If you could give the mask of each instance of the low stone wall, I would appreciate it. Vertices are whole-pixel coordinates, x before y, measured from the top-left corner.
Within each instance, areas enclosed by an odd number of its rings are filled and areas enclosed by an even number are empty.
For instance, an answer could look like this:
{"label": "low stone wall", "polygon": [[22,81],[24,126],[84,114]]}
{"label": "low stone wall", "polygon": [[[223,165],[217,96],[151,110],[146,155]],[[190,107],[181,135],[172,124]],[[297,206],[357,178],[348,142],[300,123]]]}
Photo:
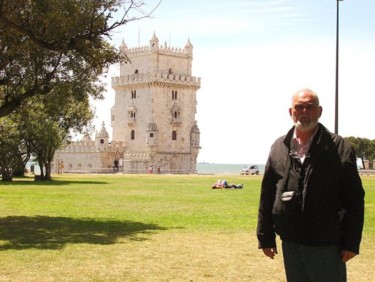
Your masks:
{"label": "low stone wall", "polygon": [[99,173],[111,173],[120,172],[118,171],[114,171],[114,169],[112,168],[100,168],[98,169],[92,169],[88,170],[82,169],[72,169],[64,171],[64,173],[82,174]]}
{"label": "low stone wall", "polygon": [[360,175],[375,175],[375,169],[360,169],[358,170]]}

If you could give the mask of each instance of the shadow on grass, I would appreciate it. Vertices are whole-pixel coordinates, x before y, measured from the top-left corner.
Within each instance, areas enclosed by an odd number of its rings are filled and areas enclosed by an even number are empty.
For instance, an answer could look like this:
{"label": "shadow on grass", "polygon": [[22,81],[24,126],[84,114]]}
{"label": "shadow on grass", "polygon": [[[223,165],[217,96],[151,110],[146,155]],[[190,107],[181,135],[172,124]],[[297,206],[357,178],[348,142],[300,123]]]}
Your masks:
{"label": "shadow on grass", "polygon": [[115,244],[119,238],[128,238],[132,240],[147,240],[144,238],[140,238],[135,235],[140,234],[149,234],[159,230],[165,230],[167,229],[153,224],[145,224],[140,222],[108,220],[79,219],[64,217],[59,217],[37,216],[33,217],[21,216],[9,216],[0,219],[0,251],[3,250],[13,249],[17,250],[34,248],[37,249],[61,249],[67,244],[77,244],[81,243],[96,244]]}

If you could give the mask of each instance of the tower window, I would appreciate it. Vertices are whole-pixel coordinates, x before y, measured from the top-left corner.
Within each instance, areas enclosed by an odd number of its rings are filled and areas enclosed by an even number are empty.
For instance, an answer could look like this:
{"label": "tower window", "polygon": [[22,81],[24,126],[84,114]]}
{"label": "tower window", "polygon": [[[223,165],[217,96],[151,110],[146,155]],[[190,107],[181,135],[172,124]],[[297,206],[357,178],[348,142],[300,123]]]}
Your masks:
{"label": "tower window", "polygon": [[135,74],[138,74],[138,69],[136,69],[135,72]]}
{"label": "tower window", "polygon": [[100,144],[104,144],[104,139],[100,139]]}
{"label": "tower window", "polygon": [[131,93],[131,97],[132,99],[136,99],[136,90],[132,90]]}
{"label": "tower window", "polygon": [[154,137],[154,133],[151,132],[150,134],[150,138],[153,138]]}
{"label": "tower window", "polygon": [[172,140],[177,140],[177,132],[176,131],[172,131]]}
{"label": "tower window", "polygon": [[172,91],[172,100],[177,100],[177,91]]}

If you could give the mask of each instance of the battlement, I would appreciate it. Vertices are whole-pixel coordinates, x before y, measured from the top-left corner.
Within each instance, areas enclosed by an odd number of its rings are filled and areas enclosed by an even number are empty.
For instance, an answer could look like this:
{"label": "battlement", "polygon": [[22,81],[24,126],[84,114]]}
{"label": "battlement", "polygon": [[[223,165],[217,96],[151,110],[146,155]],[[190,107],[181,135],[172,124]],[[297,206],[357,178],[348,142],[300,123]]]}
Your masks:
{"label": "battlement", "polygon": [[[158,53],[163,55],[174,56],[186,57],[191,55],[191,53],[188,49],[184,48],[171,47],[164,45],[160,45],[157,49]],[[136,47],[128,48],[125,49],[126,55],[130,57],[137,55],[145,55],[150,54],[154,52],[150,46],[145,45],[145,46]]]}
{"label": "battlement", "polygon": [[[95,152],[99,151],[99,150],[98,146],[95,141],[76,141],[72,142],[67,146],[58,150],[58,152]],[[113,142],[109,144],[108,145],[104,151],[111,152],[124,151],[124,146],[125,146],[123,141],[118,141],[120,142]]]}
{"label": "battlement", "polygon": [[183,84],[191,86],[200,87],[201,79],[198,77],[183,75],[164,73],[157,73],[135,74],[123,76],[112,77],[112,87],[121,86],[130,84],[141,83],[161,82],[168,83],[166,82],[172,83],[176,83]]}

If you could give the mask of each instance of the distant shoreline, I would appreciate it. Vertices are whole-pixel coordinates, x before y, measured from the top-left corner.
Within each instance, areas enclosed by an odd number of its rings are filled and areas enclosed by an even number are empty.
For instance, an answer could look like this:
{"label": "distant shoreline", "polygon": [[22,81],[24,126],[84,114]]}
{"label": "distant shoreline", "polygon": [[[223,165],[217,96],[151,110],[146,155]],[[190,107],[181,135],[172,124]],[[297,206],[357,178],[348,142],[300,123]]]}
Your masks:
{"label": "distant shoreline", "polygon": [[[208,163],[204,162],[204,163],[201,162],[196,165],[197,174],[202,175],[206,175],[225,174],[223,175],[229,174],[234,175],[238,174],[239,175],[241,171],[241,169],[249,165],[251,163],[245,164],[224,164]],[[259,174],[263,174],[265,165],[263,164],[259,164],[253,163],[259,166]]]}

